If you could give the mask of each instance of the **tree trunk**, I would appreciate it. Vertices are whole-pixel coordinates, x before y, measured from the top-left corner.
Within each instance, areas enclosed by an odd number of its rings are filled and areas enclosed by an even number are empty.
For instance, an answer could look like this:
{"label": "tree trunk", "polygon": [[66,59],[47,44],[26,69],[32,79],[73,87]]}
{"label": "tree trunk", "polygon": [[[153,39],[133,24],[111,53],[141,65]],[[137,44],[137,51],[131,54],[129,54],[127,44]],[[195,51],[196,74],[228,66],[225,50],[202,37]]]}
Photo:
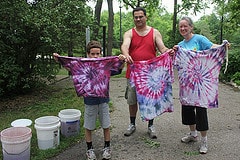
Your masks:
{"label": "tree trunk", "polygon": [[111,56],[112,54],[113,38],[113,30],[114,20],[113,5],[112,0],[107,0],[108,4],[108,15],[109,13],[108,22],[108,32],[107,47],[107,56]]}
{"label": "tree trunk", "polygon": [[172,28],[173,32],[171,33],[173,34],[172,37],[175,45],[176,41],[176,27],[177,23],[176,25],[177,21],[177,0],[174,0],[174,9],[173,20],[173,24]]}
{"label": "tree trunk", "polygon": [[94,15],[96,23],[96,27],[94,28],[93,29],[93,37],[96,37],[94,38],[98,37],[99,28],[100,26],[100,22],[101,12],[103,0],[97,0],[97,2],[95,6],[95,11]]}

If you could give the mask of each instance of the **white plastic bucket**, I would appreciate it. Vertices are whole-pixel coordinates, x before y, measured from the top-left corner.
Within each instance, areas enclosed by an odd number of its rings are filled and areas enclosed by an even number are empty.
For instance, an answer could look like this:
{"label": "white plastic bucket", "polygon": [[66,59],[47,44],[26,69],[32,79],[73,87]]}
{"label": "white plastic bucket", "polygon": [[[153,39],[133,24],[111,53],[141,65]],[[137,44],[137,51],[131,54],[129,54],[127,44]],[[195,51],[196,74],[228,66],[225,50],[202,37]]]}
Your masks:
{"label": "white plastic bucket", "polygon": [[63,109],[65,110],[61,110],[58,115],[60,119],[61,123],[61,134],[67,137],[72,136],[78,135],[80,131],[80,120],[81,114],[80,110],[74,109]]}
{"label": "white plastic bucket", "polygon": [[35,120],[35,124],[34,126],[37,132],[38,145],[39,149],[46,150],[44,149],[55,148],[59,145],[60,141],[60,129],[59,129],[61,124],[60,121],[59,117],[53,116],[46,116],[38,118]]}
{"label": "white plastic bucket", "polygon": [[11,127],[1,131],[1,137],[3,156],[3,160],[15,160],[13,159],[22,160],[29,160],[30,158],[30,145],[32,134],[32,132],[30,128],[26,127]]}

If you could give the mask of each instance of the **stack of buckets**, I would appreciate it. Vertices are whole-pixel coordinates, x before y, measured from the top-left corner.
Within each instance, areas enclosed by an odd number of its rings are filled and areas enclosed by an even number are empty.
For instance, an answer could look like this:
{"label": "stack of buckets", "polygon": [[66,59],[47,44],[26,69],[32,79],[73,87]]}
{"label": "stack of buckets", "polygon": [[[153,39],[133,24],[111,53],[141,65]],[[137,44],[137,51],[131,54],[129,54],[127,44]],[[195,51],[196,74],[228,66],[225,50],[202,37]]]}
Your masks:
{"label": "stack of buckets", "polygon": [[30,145],[32,134],[31,129],[27,127],[11,127],[1,131],[1,137],[3,156],[3,160],[30,160]]}
{"label": "stack of buckets", "polygon": [[[60,111],[58,116],[47,116],[41,117],[36,119],[34,127],[35,127],[37,134],[38,145],[39,149],[45,150],[46,149],[55,148],[59,145],[60,141],[60,127],[61,129],[61,134],[66,137],[78,135],[80,131],[80,120],[81,112],[76,109],[66,109]],[[3,160],[30,160],[30,150],[31,146],[30,145],[32,134],[31,129],[25,126],[18,126],[16,127],[11,127],[1,131],[1,139],[3,155]]]}
{"label": "stack of buckets", "polygon": [[60,141],[60,127],[61,129],[61,134],[67,137],[71,136],[76,135],[79,133],[80,129],[80,119],[81,113],[79,110],[73,109],[66,109],[60,111],[58,117],[56,116],[47,116],[41,117],[35,120],[35,124],[34,126],[37,132],[38,145],[39,149],[43,150],[51,148],[55,148],[59,145]]}

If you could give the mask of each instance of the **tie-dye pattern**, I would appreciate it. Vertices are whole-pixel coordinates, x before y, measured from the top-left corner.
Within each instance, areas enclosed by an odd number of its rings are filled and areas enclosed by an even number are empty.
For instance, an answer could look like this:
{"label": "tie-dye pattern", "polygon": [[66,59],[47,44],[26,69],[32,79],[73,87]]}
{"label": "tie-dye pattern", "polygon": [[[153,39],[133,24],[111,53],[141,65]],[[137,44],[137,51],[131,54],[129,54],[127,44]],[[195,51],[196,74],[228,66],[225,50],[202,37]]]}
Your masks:
{"label": "tie-dye pattern", "polygon": [[140,114],[143,121],[150,120],[165,112],[173,112],[173,104],[172,85],[173,79],[172,59],[167,52],[157,57],[151,60],[143,61],[135,61],[131,66],[131,70],[130,81],[131,85],[136,87],[137,99],[139,106]]}
{"label": "tie-dye pattern", "polygon": [[71,72],[74,85],[78,96],[89,97],[109,97],[109,81],[111,73],[111,70],[116,71],[118,71],[123,62],[119,60],[120,59],[116,56],[99,58],[81,58],[71,57],[59,56],[58,59],[61,64]]}
{"label": "tie-dye pattern", "polygon": [[222,63],[223,64],[226,53],[225,44],[224,44],[219,47],[197,52],[183,49],[184,48],[179,47],[175,57],[174,64],[178,70],[178,74],[180,89],[179,95],[180,97],[180,101],[182,105],[197,106],[207,108],[218,108],[218,78],[220,71]]}

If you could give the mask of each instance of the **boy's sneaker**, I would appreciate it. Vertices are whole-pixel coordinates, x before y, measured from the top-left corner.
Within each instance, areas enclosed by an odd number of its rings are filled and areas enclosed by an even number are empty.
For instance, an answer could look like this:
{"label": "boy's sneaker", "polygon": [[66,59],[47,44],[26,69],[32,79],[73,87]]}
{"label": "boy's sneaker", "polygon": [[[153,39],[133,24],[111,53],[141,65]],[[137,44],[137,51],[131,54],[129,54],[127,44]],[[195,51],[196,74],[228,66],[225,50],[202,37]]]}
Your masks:
{"label": "boy's sneaker", "polygon": [[192,142],[196,142],[198,140],[196,135],[196,137],[195,137],[190,134],[188,134],[180,140],[182,141],[180,142],[187,143]]}
{"label": "boy's sneaker", "polygon": [[207,148],[207,141],[201,141],[200,150],[198,151],[202,154],[206,154],[208,149]]}
{"label": "boy's sneaker", "polygon": [[153,139],[157,139],[155,128],[153,125],[150,127],[148,127],[148,133],[150,138]]}
{"label": "boy's sneaker", "polygon": [[88,149],[86,153],[87,157],[87,160],[96,160],[96,156],[94,152],[94,149],[89,149],[89,151]]}
{"label": "boy's sneaker", "polygon": [[124,134],[124,136],[129,136],[135,132],[136,128],[136,126],[132,124],[130,124],[127,130]]}
{"label": "boy's sneaker", "polygon": [[111,151],[109,147],[105,147],[103,150],[103,153],[102,158],[105,159],[110,159],[111,157]]}

